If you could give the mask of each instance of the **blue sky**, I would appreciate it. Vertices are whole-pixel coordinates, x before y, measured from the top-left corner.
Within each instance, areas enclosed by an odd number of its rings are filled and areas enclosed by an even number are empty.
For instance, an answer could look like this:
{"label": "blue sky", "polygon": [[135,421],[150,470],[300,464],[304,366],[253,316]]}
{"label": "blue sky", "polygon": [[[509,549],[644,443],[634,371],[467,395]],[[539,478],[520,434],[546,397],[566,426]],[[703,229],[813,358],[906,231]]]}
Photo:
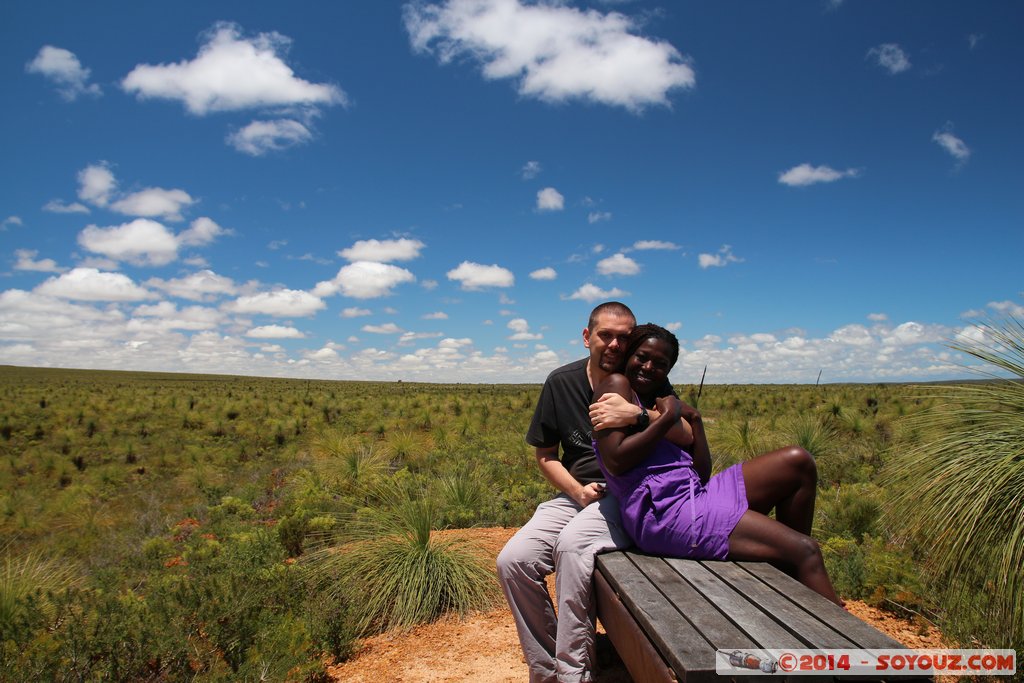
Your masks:
{"label": "blue sky", "polygon": [[0,8],[0,70],[6,98],[0,113],[0,364],[440,382],[537,382],[557,365],[584,355],[580,335],[592,305],[613,297],[628,303],[641,319],[673,328],[684,346],[673,380],[695,382],[708,364],[708,382],[815,382],[927,380],[963,377],[965,359],[944,346],[950,339],[980,339],[979,320],[1024,314],[1022,199],[1024,5],[1011,1],[593,2],[526,3],[520,0],[311,3],[221,2],[179,4],[13,1]]}

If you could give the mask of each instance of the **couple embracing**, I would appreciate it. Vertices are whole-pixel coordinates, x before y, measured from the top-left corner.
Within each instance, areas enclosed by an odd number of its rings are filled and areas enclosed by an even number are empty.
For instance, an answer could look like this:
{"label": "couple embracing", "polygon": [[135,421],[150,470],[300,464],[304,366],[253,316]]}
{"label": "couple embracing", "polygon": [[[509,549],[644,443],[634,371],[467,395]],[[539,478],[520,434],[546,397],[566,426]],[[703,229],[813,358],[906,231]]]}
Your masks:
{"label": "couple embracing", "polygon": [[[674,334],[653,324],[637,326],[634,314],[621,302],[607,302],[594,308],[582,336],[590,356],[554,370],[545,381],[527,436],[543,475],[561,494],[541,505],[498,555],[498,577],[513,615],[532,683],[593,680],[594,607],[591,600],[591,582],[596,554],[637,545],[642,551],[678,557],[770,561],[830,600],[840,603],[826,574],[819,546],[810,536],[818,476],[812,455],[797,446],[780,449],[731,467],[712,477],[710,453],[700,413],[677,398],[667,378],[680,353]],[[545,577],[555,571],[557,617],[547,591]],[[766,516],[774,507],[775,519]]]}

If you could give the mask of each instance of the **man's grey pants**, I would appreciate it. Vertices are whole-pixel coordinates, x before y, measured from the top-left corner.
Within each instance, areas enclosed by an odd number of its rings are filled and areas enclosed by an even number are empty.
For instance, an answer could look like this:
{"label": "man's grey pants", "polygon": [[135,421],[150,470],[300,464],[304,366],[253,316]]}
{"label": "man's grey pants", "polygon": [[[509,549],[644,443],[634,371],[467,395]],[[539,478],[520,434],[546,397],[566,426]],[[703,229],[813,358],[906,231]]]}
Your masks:
{"label": "man's grey pants", "polygon": [[[514,618],[529,670],[531,683],[591,681],[595,631],[595,610],[591,600],[593,571],[596,553],[631,546],[631,542],[621,527],[618,502],[610,493],[583,509],[565,493],[539,505],[533,517],[506,545],[497,558],[498,577]],[[557,619],[544,580],[552,571],[556,572]]]}

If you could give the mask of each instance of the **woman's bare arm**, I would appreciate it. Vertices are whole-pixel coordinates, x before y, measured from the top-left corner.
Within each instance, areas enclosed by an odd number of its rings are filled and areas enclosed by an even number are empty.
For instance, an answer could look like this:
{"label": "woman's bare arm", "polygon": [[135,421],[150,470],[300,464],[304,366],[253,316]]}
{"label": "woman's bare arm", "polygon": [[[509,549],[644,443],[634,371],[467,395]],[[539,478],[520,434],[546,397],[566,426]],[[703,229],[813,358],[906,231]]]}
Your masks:
{"label": "woman's bare arm", "polygon": [[[645,430],[630,434],[623,428],[603,429],[595,433],[602,462],[612,475],[621,475],[639,464],[650,455],[656,445],[680,419],[682,405],[676,397],[670,396],[658,399],[659,416]],[[632,390],[625,376],[615,373],[604,379],[595,389],[595,395],[613,392],[627,399],[632,396]]]}

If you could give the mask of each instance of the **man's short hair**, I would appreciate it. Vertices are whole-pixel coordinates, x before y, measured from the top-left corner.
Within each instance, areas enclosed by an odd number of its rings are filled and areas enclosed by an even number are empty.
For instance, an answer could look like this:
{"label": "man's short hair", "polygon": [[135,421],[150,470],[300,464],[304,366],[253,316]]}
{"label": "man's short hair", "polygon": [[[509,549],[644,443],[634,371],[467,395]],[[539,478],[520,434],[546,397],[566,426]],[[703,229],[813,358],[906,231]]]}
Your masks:
{"label": "man's short hair", "polygon": [[600,304],[591,311],[587,328],[593,330],[596,325],[598,317],[603,314],[609,314],[632,319],[634,327],[636,323],[636,317],[628,306],[618,301],[611,301]]}

